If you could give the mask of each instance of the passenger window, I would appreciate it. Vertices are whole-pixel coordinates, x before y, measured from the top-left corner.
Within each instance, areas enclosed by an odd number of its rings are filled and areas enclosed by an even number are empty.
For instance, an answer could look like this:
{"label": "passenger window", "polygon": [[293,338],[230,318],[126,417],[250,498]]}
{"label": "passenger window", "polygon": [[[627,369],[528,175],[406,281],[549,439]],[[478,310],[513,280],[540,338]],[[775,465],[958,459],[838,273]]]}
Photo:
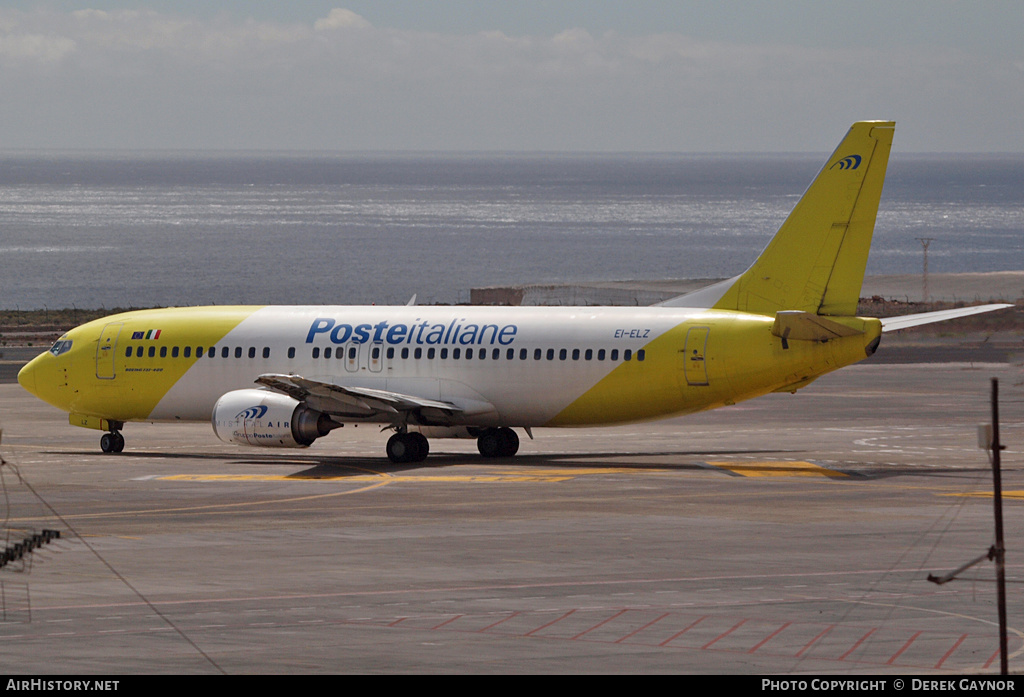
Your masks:
{"label": "passenger window", "polygon": [[319,347],[314,347],[312,350],[312,358],[317,359],[320,355],[320,351]]}
{"label": "passenger window", "polygon": [[601,348],[598,352],[597,356],[598,361],[604,361],[605,359],[606,354],[606,350]]}
{"label": "passenger window", "polygon": [[357,348],[353,346],[349,348],[348,353],[348,357],[350,360],[354,360],[356,358],[357,354]]}
{"label": "passenger window", "polygon": [[189,346],[185,346],[184,349],[183,354],[184,358],[190,358],[191,354],[191,347]]}
{"label": "passenger window", "polygon": [[[492,350],[492,360],[496,360],[500,358],[500,349],[496,348]],[[508,358],[510,359],[512,358],[513,350],[509,348]]]}
{"label": "passenger window", "polygon": [[585,360],[589,361],[592,360],[593,356],[593,350],[591,349],[586,349],[584,356]]}
{"label": "passenger window", "polygon": [[172,358],[177,358],[179,355],[179,347],[175,345],[172,349],[171,354]]}
{"label": "passenger window", "polygon": [[636,357],[638,361],[644,361],[645,359],[645,349],[641,349],[636,352],[637,353]]}
{"label": "passenger window", "polygon": [[372,349],[371,355],[372,359],[377,360],[380,358],[380,349],[378,346],[374,346]]}
{"label": "passenger window", "polygon": [[196,349],[196,357],[198,358],[202,358],[204,354],[204,348],[201,346],[197,346]]}
{"label": "passenger window", "polygon": [[144,348],[141,345],[137,347],[136,352],[136,357],[141,358],[143,355]]}
{"label": "passenger window", "polygon": [[167,356],[167,347],[163,345],[160,349],[160,357],[162,358],[166,358]]}
{"label": "passenger window", "polygon": [[234,356],[236,359],[242,357],[242,348],[240,347],[236,347],[234,351]]}
{"label": "passenger window", "polygon": [[408,359],[409,357],[409,350],[407,347],[403,347],[403,348],[401,352],[401,358],[404,359]]}
{"label": "passenger window", "polygon": [[563,348],[564,349],[560,349],[559,354],[559,360],[566,360],[567,356],[567,350]]}
{"label": "passenger window", "polygon": [[221,354],[222,358],[228,358],[230,354],[230,350],[229,347],[225,346],[223,348],[222,346]]}
{"label": "passenger window", "polygon": [[289,347],[287,354],[288,358],[290,359],[294,359],[295,357],[295,353],[296,351],[294,347]]}
{"label": "passenger window", "polygon": [[256,348],[254,347],[249,347],[248,352],[248,358],[252,359],[255,358],[256,354]]}
{"label": "passenger window", "polygon": [[155,346],[150,346],[148,349],[148,357],[152,358],[155,357]]}
{"label": "passenger window", "polygon": [[455,348],[452,352],[452,358],[457,361],[460,357],[461,353],[461,349],[457,348]]}
{"label": "passenger window", "polygon": [[540,348],[536,348],[534,352],[534,360],[541,360],[542,356],[542,351]]}
{"label": "passenger window", "polygon": [[577,349],[573,349],[572,354],[572,360],[577,361],[575,360],[579,360],[580,356],[580,351],[577,347]]}
{"label": "passenger window", "polygon": [[270,351],[269,347],[264,347],[262,353],[262,357],[265,359],[270,357]]}
{"label": "passenger window", "polygon": [[427,349],[427,358],[430,359],[434,359],[435,357],[436,349],[432,347]]}
{"label": "passenger window", "polygon": [[468,359],[472,359],[473,357],[473,349],[469,347],[466,351],[466,358]]}
{"label": "passenger window", "polygon": [[618,360],[618,349],[613,349],[612,351],[611,349],[610,360],[614,361]]}
{"label": "passenger window", "polygon": [[443,347],[440,351],[440,358],[443,359],[447,359],[448,355],[448,349]]}
{"label": "passenger window", "polygon": [[386,357],[389,359],[393,359],[395,354],[395,351],[393,347],[388,347],[386,353]]}
{"label": "passenger window", "polygon": [[132,356],[133,350],[131,346],[129,346],[126,351],[125,356],[126,357],[130,358]]}
{"label": "passenger window", "polygon": [[414,351],[414,357],[417,361],[418,360],[422,358],[422,348],[417,347]]}
{"label": "passenger window", "polygon": [[626,361],[630,361],[632,357],[632,350],[628,349],[625,349],[623,355],[623,360]]}
{"label": "passenger window", "polygon": [[547,351],[547,356],[546,356],[549,361],[554,359],[554,349],[549,348]]}
{"label": "passenger window", "polygon": [[528,356],[528,352],[526,348],[521,348],[519,356],[520,360],[526,360]]}

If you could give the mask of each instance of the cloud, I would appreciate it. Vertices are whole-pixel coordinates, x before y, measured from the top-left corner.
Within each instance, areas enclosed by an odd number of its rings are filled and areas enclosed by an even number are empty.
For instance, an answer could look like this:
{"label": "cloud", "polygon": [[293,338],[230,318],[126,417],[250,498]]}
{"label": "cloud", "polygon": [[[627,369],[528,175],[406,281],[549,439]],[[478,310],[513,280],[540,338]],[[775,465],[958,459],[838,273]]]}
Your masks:
{"label": "cloud", "polygon": [[314,29],[318,31],[324,31],[338,29],[356,28],[357,29],[367,28],[371,26],[369,22],[356,13],[346,9],[335,8],[331,10],[326,18],[317,19],[314,24]]}
{"label": "cloud", "polygon": [[53,64],[76,50],[76,42],[66,37],[27,33],[0,36],[0,60],[34,62],[44,64]]}
{"label": "cloud", "polygon": [[[1024,148],[1014,114],[1024,111],[1019,61],[1002,64],[943,47],[923,46],[892,50],[717,42],[669,32],[644,35],[599,34],[573,27],[551,35],[511,36],[495,31],[462,34],[412,31],[376,26],[350,10],[337,8],[310,23],[173,15],[148,10],[0,11],[0,141],[9,146],[238,148],[660,150],[805,149],[809,143],[833,141],[836,132],[858,118],[909,118],[949,149]],[[1000,105],[986,113],[985,129],[964,129],[978,117],[971,102]]]}

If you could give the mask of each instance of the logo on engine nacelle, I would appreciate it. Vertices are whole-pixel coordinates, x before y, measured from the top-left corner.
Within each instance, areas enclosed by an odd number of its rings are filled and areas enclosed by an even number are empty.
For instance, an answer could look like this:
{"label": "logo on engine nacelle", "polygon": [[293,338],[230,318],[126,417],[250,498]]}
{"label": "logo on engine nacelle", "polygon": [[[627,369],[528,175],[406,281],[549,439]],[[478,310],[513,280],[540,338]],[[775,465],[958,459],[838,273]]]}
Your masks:
{"label": "logo on engine nacelle", "polygon": [[262,418],[266,414],[268,407],[264,405],[260,405],[251,407],[240,412],[235,417],[235,419],[240,419],[245,420]]}

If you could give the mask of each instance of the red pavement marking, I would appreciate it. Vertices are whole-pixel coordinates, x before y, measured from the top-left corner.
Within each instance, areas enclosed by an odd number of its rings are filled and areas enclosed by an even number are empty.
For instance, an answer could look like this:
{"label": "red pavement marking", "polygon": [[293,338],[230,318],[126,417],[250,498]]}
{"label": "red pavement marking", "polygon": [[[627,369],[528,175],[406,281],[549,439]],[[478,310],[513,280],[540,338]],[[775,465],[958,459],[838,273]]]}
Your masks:
{"label": "red pavement marking", "polygon": [[796,657],[800,657],[813,646],[813,644],[830,632],[836,625],[832,624],[827,627],[821,632],[813,638],[794,656]]}
{"label": "red pavement marking", "polygon": [[911,645],[924,631],[918,631],[887,661],[887,665],[892,665],[900,655],[908,649]]}
{"label": "red pavement marking", "polygon": [[614,615],[595,625],[570,638],[574,640],[578,639],[588,633],[604,625],[618,617],[627,612],[624,608]]}
{"label": "red pavement marking", "polygon": [[460,614],[454,616],[447,620],[435,626],[430,628],[434,630],[439,629],[452,622],[464,616],[464,615]]}
{"label": "red pavement marking", "polygon": [[860,639],[845,653],[841,656],[839,658],[840,661],[844,660],[850,655],[865,641],[874,633],[878,630],[878,628],[874,628],[870,630]]}
{"label": "red pavement marking", "polygon": [[968,634],[963,634],[943,656],[935,666],[934,669],[939,669],[946,660],[950,657],[963,641],[967,638]]}
{"label": "red pavement marking", "polygon": [[784,630],[791,625],[791,622],[787,622],[773,632],[767,637],[749,650],[748,653],[753,653],[766,643],[776,636]]}
{"label": "red pavement marking", "polygon": [[506,617],[479,630],[478,629],[478,633],[484,632],[492,628],[497,626],[506,621],[520,614],[520,612],[516,611]]}
{"label": "red pavement marking", "polygon": [[662,615],[628,634],[615,641],[614,643],[620,643],[628,639],[653,625],[657,622],[673,613],[666,612]]}
{"label": "red pavement marking", "polygon": [[747,621],[747,619],[743,619],[728,630],[700,648],[707,649],[711,646],[718,641],[722,639],[730,634],[742,625]]}
{"label": "red pavement marking", "polygon": [[668,644],[672,641],[691,629],[702,621],[708,617],[704,616],[695,621],[685,628],[664,641],[659,644],[659,646],[664,646]]}
{"label": "red pavement marking", "polygon": [[522,636],[530,636],[542,630],[555,624],[565,618],[576,612],[576,609],[573,609],[554,620],[538,627]]}

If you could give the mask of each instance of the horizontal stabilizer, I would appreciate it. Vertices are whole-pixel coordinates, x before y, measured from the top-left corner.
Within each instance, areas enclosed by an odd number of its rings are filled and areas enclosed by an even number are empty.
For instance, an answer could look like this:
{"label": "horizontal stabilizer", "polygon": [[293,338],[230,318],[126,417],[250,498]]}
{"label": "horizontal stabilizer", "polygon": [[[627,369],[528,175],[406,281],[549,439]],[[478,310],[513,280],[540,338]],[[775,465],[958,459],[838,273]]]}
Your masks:
{"label": "horizontal stabilizer", "polygon": [[890,317],[881,319],[883,332],[889,332],[932,323],[1013,307],[1013,304],[999,303],[907,315]]}
{"label": "horizontal stabilizer", "polygon": [[824,317],[809,312],[796,310],[777,312],[770,332],[776,336],[787,340],[824,341],[845,336],[851,336],[864,333],[863,328],[856,328],[837,321],[833,318]]}

